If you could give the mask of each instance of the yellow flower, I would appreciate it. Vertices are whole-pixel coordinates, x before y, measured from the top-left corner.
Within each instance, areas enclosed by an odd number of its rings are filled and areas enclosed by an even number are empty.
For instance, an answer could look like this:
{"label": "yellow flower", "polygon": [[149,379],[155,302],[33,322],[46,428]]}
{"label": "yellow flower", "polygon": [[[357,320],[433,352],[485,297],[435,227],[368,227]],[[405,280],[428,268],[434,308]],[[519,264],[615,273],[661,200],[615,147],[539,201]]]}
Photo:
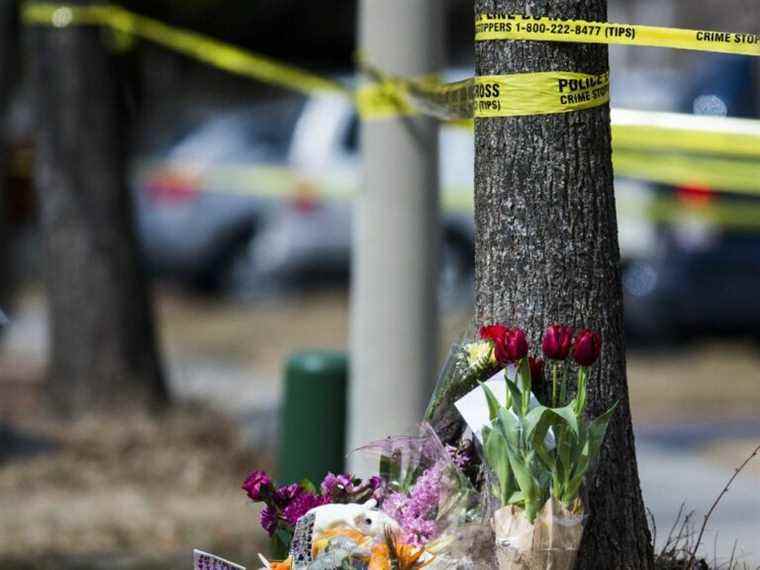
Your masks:
{"label": "yellow flower", "polygon": [[479,341],[465,345],[465,350],[468,366],[473,369],[479,369],[489,365],[495,365],[496,361],[493,348],[492,343],[488,341]]}

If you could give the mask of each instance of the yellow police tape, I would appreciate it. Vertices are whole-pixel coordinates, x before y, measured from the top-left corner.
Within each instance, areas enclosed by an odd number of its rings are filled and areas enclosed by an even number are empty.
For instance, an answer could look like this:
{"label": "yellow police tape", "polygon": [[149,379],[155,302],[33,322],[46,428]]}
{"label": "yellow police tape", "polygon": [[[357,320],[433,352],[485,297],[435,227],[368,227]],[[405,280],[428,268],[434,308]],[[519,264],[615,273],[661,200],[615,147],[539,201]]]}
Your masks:
{"label": "yellow police tape", "polygon": [[[354,91],[339,83],[190,31],[178,29],[111,5],[75,6],[63,4],[33,2],[24,5],[22,15],[25,24],[63,28],[76,25],[101,25],[123,34],[149,40],[221,69],[306,94],[331,93],[353,98],[365,119],[378,119],[423,113],[470,125],[473,117],[511,116],[569,112],[605,104],[610,100],[608,75],[594,76],[565,72],[554,72],[478,77],[447,85],[430,79],[409,79],[394,77],[375,71],[377,82]],[[760,135],[677,129],[646,125],[617,125],[612,121],[615,168],[619,174],[669,184],[699,183],[720,190],[760,195],[760,168],[736,158],[760,157]],[[559,33],[538,25],[548,22],[517,17],[480,17],[477,39],[507,39],[504,34],[525,33],[534,34]],[[283,178],[277,174],[271,176],[273,192],[282,192]],[[753,45],[748,35],[732,35],[737,46]],[[599,36],[620,37],[619,33],[600,24]],[[656,151],[717,155],[722,158],[663,154]],[[598,33],[580,27],[574,37]],[[576,23],[562,22],[574,30]],[[293,182],[289,178],[284,185],[289,187]],[[520,28],[507,28],[518,23]]]}
{"label": "yellow police tape", "polygon": [[676,151],[697,154],[760,158],[760,135],[689,129],[679,129],[655,126],[628,124],[615,124],[613,118],[612,127],[612,135],[613,147],[616,151],[621,150]]}
{"label": "yellow police tape", "polygon": [[462,118],[561,113],[593,107],[607,103],[609,99],[609,81],[607,75],[601,76],[557,72],[472,78],[456,84],[433,86],[430,82],[397,80],[362,89],[354,95],[350,89],[338,83],[190,31],[174,28],[157,21],[111,5],[76,6],[47,3],[28,3],[23,7],[22,16],[25,23],[31,25],[44,25],[62,28],[74,25],[102,25],[119,32],[149,40],[224,70],[304,93],[327,92],[355,96],[363,118],[373,119],[412,114],[420,111],[420,105],[414,106],[414,100],[433,100],[438,107],[445,105],[459,105],[448,114],[461,114]]}
{"label": "yellow police tape", "polygon": [[117,6],[108,5],[77,6],[61,4],[32,2],[24,5],[22,11],[23,22],[28,25],[42,25],[60,28],[76,25],[97,25],[106,26],[119,32],[136,36],[164,46],[223,70],[307,94],[319,92],[351,94],[347,88],[339,83],[279,62],[270,58],[244,50],[191,31],[174,28],[156,20],[139,15]]}
{"label": "yellow police tape", "polygon": [[597,107],[609,103],[609,74],[592,75],[570,72],[546,72],[472,77],[458,82],[443,84],[428,80],[415,80],[388,75],[367,67],[371,75],[377,77],[379,82],[366,85],[358,90],[356,101],[360,114],[364,120],[383,119],[395,116],[405,116],[423,114],[451,121],[461,121],[465,119],[554,114],[564,113]]}
{"label": "yellow police tape", "polygon": [[714,191],[737,194],[760,195],[760,165],[754,161],[678,154],[615,149],[613,153],[613,167],[616,175],[669,185],[678,186],[694,185],[709,188]]}
{"label": "yellow police tape", "polygon": [[537,18],[508,14],[481,14],[476,19],[476,41],[500,40],[532,40],[583,43],[611,44],[660,47],[755,56],[760,56],[760,33],[739,33],[682,29],[567,19]]}

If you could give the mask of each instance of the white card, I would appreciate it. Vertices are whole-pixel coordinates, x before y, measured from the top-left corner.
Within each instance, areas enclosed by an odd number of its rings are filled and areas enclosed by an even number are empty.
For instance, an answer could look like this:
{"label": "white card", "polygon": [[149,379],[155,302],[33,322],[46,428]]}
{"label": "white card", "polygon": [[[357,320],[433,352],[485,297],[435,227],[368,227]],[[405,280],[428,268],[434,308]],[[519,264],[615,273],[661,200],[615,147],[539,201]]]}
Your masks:
{"label": "white card", "polygon": [[[455,406],[471,430],[482,444],[482,429],[490,425],[490,418],[487,400],[483,388],[479,386],[455,402]],[[503,407],[506,403],[506,391],[505,370],[501,370],[486,381],[485,385],[491,390],[498,401]],[[512,378],[517,370],[511,364],[506,370]],[[530,409],[539,404],[535,396],[531,394]]]}
{"label": "white card", "polygon": [[218,557],[196,549],[193,552],[194,570],[247,570],[242,566],[238,565]]}

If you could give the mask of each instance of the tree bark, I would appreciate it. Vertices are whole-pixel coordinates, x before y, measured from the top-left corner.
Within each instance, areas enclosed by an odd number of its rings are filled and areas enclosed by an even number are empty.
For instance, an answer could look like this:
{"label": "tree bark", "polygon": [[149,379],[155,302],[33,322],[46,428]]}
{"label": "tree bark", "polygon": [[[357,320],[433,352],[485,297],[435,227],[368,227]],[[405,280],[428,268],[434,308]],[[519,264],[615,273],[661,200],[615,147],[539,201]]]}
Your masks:
{"label": "tree bark", "polygon": [[38,125],[35,176],[41,209],[41,222],[46,258],[46,277],[51,320],[51,355],[49,375],[49,389],[54,409],[71,416],[90,410],[145,409],[163,404],[168,399],[156,345],[152,311],[145,280],[139,262],[132,203],[126,182],[119,98],[114,70],[102,40],[102,30],[94,27],[73,26],[61,29],[43,27],[33,28],[33,67]]}
{"label": "tree bark", "polygon": [[[653,569],[653,550],[638,479],[626,376],[622,293],[611,158],[609,106],[565,114],[475,120],[476,317],[479,323],[505,322],[523,327],[537,349],[545,326],[555,322],[593,328],[601,332],[605,341],[602,356],[589,381],[589,413],[595,417],[619,401],[594,477],[587,481],[590,514],[576,569]],[[476,44],[476,72],[483,75],[563,70],[599,74],[608,70],[607,46],[539,42],[493,41]],[[606,0],[475,0],[475,13],[492,12],[606,21]]]}

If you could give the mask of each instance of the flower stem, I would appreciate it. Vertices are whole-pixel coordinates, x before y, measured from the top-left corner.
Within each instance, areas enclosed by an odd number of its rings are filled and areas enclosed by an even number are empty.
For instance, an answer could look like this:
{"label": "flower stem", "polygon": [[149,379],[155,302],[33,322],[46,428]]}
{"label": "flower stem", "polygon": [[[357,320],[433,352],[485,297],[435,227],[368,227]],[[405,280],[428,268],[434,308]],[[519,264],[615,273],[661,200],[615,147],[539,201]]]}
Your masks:
{"label": "flower stem", "polygon": [[560,403],[562,406],[566,402],[567,394],[567,366],[565,363],[563,370],[563,375],[560,393]]}
{"label": "flower stem", "polygon": [[557,363],[555,360],[552,364],[552,407],[557,408]]}
{"label": "flower stem", "polygon": [[576,399],[576,414],[579,418],[585,410],[587,385],[587,368],[583,367],[580,367],[578,373],[578,385]]}

